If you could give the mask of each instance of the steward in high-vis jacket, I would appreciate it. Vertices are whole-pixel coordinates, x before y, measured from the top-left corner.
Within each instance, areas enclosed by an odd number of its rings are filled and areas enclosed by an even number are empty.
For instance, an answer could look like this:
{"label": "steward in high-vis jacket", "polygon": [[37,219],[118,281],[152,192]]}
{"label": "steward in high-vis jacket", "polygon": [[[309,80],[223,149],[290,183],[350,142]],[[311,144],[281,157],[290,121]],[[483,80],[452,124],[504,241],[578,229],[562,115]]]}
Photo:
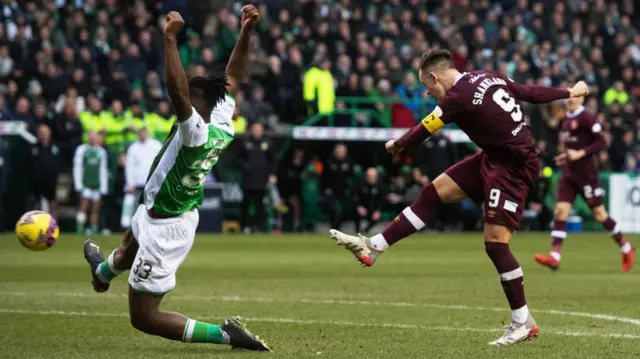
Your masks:
{"label": "steward in high-vis jacket", "polygon": [[83,128],[83,143],[88,143],[88,132],[98,132],[102,131],[104,127],[102,117],[102,104],[100,100],[93,94],[89,94],[88,99],[88,109],[79,113],[78,118]]}
{"label": "steward in high-vis jacket", "polygon": [[126,125],[123,105],[120,100],[113,100],[110,109],[104,112],[103,116],[104,128],[106,132],[105,137],[105,144],[111,153],[121,153],[125,151],[124,132]]}
{"label": "steward in high-vis jacket", "polygon": [[168,135],[175,120],[175,115],[171,114],[169,103],[165,100],[161,100],[158,104],[155,111],[146,113],[145,118],[147,128],[151,137],[161,142],[164,142]]}
{"label": "steward in high-vis jacket", "polygon": [[141,104],[137,102],[135,102],[130,105],[129,109],[125,112],[125,123],[126,127],[125,136],[125,146],[129,145],[138,139],[138,134],[141,129],[145,126],[145,116],[143,112]]}

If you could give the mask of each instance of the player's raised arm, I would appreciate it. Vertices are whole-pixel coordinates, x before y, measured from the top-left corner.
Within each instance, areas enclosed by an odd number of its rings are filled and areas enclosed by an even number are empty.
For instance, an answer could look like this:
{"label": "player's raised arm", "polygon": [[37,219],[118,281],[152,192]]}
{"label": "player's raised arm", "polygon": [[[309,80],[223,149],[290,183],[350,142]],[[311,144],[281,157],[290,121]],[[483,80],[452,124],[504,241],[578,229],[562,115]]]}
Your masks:
{"label": "player's raised arm", "polygon": [[444,100],[441,104],[435,107],[433,111],[420,122],[408,131],[402,136],[396,140],[393,140],[386,143],[386,150],[393,155],[398,155],[406,148],[414,147],[425,141],[430,136],[445,126],[449,121],[443,120],[444,107],[448,113],[451,114],[455,112],[455,109],[450,105],[448,100]]}
{"label": "player's raised arm", "polygon": [[587,85],[582,81],[578,82],[574,87],[567,89],[542,86],[518,84],[512,80],[508,79],[507,84],[516,99],[535,104],[546,103],[571,97],[575,97],[586,96],[589,92]]}
{"label": "player's raised arm", "polygon": [[164,29],[165,65],[164,73],[168,94],[175,111],[178,122],[182,122],[188,119],[191,114],[192,108],[189,95],[189,87],[187,77],[181,63],[177,43],[176,35],[180,32],[184,25],[184,21],[178,12],[172,11],[166,16],[166,24]]}
{"label": "player's raised arm", "polygon": [[257,9],[252,5],[247,5],[242,8],[241,30],[236,44],[231,54],[226,70],[229,85],[227,87],[227,91],[231,96],[235,96],[246,74],[248,66],[248,60],[249,44],[251,35],[255,26],[258,22],[260,17]]}

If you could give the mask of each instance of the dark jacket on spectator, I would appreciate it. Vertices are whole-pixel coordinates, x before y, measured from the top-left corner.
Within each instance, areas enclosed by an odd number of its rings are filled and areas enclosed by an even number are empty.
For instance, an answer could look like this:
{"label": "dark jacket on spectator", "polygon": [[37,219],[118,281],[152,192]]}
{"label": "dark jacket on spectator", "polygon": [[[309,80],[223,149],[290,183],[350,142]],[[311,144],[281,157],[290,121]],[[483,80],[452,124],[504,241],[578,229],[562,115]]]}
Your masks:
{"label": "dark jacket on spectator", "polygon": [[331,155],[325,163],[321,181],[325,194],[327,194],[327,189],[336,196],[344,195],[349,192],[348,181],[352,178],[353,172],[353,166],[349,158],[341,160],[333,155]]}
{"label": "dark jacket on spectator", "polygon": [[268,180],[270,175],[275,175],[276,156],[276,152],[270,140],[264,137],[260,139],[249,137],[242,144],[240,152],[240,156],[243,169],[243,188],[255,190],[266,190]]}
{"label": "dark jacket on spectator", "polygon": [[379,180],[377,183],[373,184],[366,182],[364,183],[355,190],[353,200],[356,206],[363,206],[370,213],[377,211],[381,211],[383,205],[386,197],[387,191],[381,184]]}

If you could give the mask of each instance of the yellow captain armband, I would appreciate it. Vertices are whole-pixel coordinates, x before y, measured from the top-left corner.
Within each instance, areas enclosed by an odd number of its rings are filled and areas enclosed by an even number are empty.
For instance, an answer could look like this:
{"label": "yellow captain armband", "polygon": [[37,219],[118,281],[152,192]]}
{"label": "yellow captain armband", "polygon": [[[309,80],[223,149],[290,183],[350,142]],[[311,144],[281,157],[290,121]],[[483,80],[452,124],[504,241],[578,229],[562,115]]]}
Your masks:
{"label": "yellow captain armband", "polygon": [[422,120],[423,126],[432,134],[436,132],[440,129],[445,125],[441,118],[443,112],[439,106],[436,106],[433,111]]}

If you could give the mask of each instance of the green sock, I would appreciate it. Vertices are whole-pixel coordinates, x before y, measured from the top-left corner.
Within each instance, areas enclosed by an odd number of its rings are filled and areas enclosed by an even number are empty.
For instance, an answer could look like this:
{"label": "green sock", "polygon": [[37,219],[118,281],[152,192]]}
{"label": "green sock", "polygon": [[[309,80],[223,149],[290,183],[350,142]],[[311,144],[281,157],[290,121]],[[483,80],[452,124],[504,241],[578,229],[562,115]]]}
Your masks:
{"label": "green sock", "polygon": [[76,231],[78,233],[84,233],[85,229],[85,226],[82,224],[77,224]]}
{"label": "green sock", "polygon": [[229,344],[230,341],[228,335],[222,330],[220,326],[197,321],[192,319],[188,319],[185,327],[182,341],[188,343],[204,343],[225,344]]}
{"label": "green sock", "polygon": [[113,263],[113,251],[108,258],[98,265],[96,269],[96,274],[103,282],[107,283],[109,282],[118,275],[121,274],[121,271],[117,270],[114,265],[110,264],[110,262]]}
{"label": "green sock", "polygon": [[93,234],[98,233],[99,229],[99,226],[97,225],[92,225],[91,227],[91,231]]}

